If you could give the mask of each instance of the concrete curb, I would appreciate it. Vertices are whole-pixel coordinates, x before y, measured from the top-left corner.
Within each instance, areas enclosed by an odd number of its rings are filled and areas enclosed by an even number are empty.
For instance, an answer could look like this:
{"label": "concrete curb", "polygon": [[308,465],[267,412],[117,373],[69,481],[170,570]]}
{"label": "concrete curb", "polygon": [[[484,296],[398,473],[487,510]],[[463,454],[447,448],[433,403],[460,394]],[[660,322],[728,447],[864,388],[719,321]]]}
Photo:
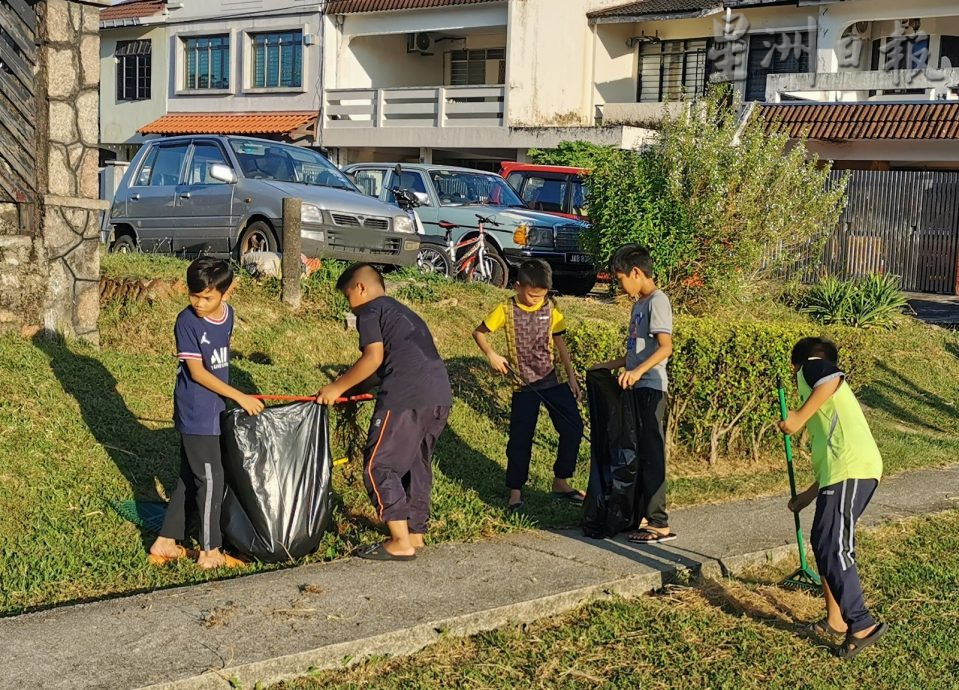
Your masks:
{"label": "concrete curb", "polygon": [[409,628],[338,644],[328,645],[311,650],[205,673],[176,681],[146,686],[141,690],[221,690],[235,687],[252,688],[258,683],[268,685],[298,678],[310,672],[342,669],[376,656],[402,657],[411,655],[447,637],[465,637],[514,624],[525,624],[566,613],[585,604],[617,597],[633,598],[651,593],[676,580],[679,573],[684,570],[700,580],[726,577],[751,567],[774,564],[796,553],[795,544],[777,547],[707,562],[694,568],[677,567],[667,570],[613,579],[605,583],[572,589],[561,593],[422,624]]}

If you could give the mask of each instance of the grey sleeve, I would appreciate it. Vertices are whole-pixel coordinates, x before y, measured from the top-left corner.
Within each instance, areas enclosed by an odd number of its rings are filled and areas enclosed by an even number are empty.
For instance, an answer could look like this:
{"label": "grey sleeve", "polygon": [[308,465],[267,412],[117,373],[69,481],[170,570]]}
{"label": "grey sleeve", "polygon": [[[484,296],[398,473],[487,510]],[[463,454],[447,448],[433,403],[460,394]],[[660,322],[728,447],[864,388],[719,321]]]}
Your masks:
{"label": "grey sleeve", "polygon": [[670,300],[663,292],[659,292],[654,295],[649,304],[650,313],[649,320],[649,333],[652,335],[662,333],[671,335],[673,331],[673,315]]}

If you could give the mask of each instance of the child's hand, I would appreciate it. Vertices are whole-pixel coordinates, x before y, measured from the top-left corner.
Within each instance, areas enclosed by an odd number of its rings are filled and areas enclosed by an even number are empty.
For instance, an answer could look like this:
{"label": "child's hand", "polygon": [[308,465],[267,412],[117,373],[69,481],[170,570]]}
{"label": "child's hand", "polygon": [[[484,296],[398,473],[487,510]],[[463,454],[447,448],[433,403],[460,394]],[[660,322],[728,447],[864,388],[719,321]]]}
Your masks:
{"label": "child's hand", "polygon": [[333,405],[341,395],[342,391],[333,383],[331,383],[321,389],[318,393],[316,399],[316,404],[327,405]]}
{"label": "child's hand", "polygon": [[637,369],[625,370],[619,375],[618,382],[620,387],[625,390],[630,388],[641,379],[643,373],[639,367],[635,368]]}
{"label": "child's hand", "polygon": [[778,422],[778,427],[783,434],[790,435],[794,434],[801,429],[801,424],[799,424],[798,415],[793,411],[788,412],[786,420]]}
{"label": "child's hand", "polygon": [[497,372],[504,375],[508,373],[508,360],[504,357],[492,351],[488,356],[489,363],[492,369]]}
{"label": "child's hand", "polygon": [[242,395],[234,401],[249,415],[255,416],[262,412],[265,407],[263,401],[248,395]]}
{"label": "child's hand", "polygon": [[570,377],[569,385],[573,395],[577,402],[582,402],[582,391],[575,377]]}

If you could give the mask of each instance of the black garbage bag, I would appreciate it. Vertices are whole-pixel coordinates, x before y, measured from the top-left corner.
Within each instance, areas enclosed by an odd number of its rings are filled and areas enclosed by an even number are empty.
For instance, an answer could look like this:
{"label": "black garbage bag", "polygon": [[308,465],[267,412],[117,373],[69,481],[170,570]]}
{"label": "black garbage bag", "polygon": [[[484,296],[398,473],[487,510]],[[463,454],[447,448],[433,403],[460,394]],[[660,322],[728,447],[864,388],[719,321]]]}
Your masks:
{"label": "black garbage bag", "polygon": [[583,514],[582,525],[584,535],[591,538],[604,538],[613,536],[622,531],[635,529],[639,522],[638,480],[637,429],[633,395],[619,387],[617,380],[609,370],[592,370],[587,373],[586,382],[591,434],[591,467]]}
{"label": "black garbage bag", "polygon": [[267,408],[255,418],[238,409],[225,411],[221,417],[224,474],[227,490],[222,509],[221,526],[225,540],[245,555],[266,562],[280,562],[302,557],[316,550],[330,520],[332,463],[330,453],[327,409],[311,401]]}

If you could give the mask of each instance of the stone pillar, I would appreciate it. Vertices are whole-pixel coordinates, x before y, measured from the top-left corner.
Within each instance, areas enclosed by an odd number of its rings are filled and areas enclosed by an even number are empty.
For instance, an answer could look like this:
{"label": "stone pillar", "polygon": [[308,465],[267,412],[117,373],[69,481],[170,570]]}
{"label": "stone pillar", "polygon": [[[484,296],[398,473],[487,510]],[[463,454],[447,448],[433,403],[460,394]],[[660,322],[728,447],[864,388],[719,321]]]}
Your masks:
{"label": "stone pillar", "polygon": [[41,229],[44,257],[47,263],[47,282],[42,310],[42,327],[98,342],[97,320],[99,311],[99,240],[100,212],[107,205],[99,201],[98,152],[99,128],[99,11],[109,0],[45,0],[43,43],[40,76],[42,91],[45,87],[48,142],[46,166],[41,171]]}

